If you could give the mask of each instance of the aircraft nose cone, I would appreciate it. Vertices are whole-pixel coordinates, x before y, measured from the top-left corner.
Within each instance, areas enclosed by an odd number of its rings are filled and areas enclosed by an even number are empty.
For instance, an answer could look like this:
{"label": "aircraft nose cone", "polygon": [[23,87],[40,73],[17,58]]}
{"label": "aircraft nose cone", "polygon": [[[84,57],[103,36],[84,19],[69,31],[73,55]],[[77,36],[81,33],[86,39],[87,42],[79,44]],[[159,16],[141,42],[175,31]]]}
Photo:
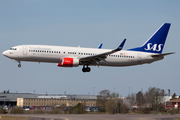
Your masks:
{"label": "aircraft nose cone", "polygon": [[5,55],[5,51],[1,54]]}
{"label": "aircraft nose cone", "polygon": [[7,51],[4,51],[2,54],[7,57],[8,55]]}

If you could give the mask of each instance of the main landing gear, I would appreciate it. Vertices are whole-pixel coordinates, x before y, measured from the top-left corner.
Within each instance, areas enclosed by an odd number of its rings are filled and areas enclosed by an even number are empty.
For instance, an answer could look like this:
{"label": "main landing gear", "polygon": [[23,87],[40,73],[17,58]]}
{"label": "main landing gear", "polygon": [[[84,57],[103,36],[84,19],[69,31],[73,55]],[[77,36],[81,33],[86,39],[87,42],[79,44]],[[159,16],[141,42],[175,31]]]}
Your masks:
{"label": "main landing gear", "polygon": [[[88,65],[83,65],[82,71],[85,72],[90,72],[91,70],[90,66],[89,68]],[[86,66],[86,67],[85,68],[85,66]]]}

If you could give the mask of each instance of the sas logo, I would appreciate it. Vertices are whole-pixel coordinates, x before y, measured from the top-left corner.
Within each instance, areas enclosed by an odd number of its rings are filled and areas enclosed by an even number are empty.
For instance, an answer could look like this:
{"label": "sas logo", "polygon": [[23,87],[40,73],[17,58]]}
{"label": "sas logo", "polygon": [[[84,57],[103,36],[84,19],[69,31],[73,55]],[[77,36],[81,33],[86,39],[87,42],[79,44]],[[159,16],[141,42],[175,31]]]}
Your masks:
{"label": "sas logo", "polygon": [[152,43],[148,43],[147,46],[148,47],[144,49],[149,51],[153,50],[154,51],[161,51],[161,46],[162,48],[163,44],[159,44],[159,45],[156,44],[152,45]]}

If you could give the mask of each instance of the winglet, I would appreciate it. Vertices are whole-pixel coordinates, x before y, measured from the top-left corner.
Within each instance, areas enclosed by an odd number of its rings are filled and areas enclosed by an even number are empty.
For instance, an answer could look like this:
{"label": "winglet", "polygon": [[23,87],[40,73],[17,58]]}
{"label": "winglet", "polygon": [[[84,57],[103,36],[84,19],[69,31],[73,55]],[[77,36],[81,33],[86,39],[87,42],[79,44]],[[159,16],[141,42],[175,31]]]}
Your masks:
{"label": "winglet", "polygon": [[115,51],[119,51],[122,50],[123,47],[126,41],[126,39],[124,39],[122,43],[121,43],[117,49],[115,49]]}
{"label": "winglet", "polygon": [[98,47],[98,49],[101,49],[103,44],[102,42]]}

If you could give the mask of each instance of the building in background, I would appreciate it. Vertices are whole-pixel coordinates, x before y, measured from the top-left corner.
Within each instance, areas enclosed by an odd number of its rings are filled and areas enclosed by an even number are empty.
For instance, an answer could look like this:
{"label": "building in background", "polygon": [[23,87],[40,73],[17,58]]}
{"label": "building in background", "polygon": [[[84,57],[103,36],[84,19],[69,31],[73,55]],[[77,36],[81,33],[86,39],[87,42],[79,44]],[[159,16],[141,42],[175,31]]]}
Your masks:
{"label": "building in background", "polygon": [[177,108],[179,112],[180,110],[180,99],[172,99],[174,100],[166,101],[166,109],[165,107],[166,110],[172,108]]}
{"label": "building in background", "polygon": [[35,107],[40,106],[38,107],[48,106],[52,107],[55,106],[53,107],[57,106],[61,106],[72,107],[78,104],[79,103],[81,103],[85,105],[86,106],[92,107],[96,106],[96,99],[83,99],[85,98],[79,99],[66,99],[50,98],[17,98],[17,106],[21,107],[26,106],[37,106]]}
{"label": "building in background", "polygon": [[[97,98],[97,96],[93,95],[81,95],[59,94],[44,94],[26,93],[17,93],[19,92],[14,93],[10,93],[10,92],[11,91],[7,90],[0,93],[0,105],[14,106],[19,105],[20,107],[23,101],[23,105],[30,104],[34,103],[33,104],[33,106],[35,106],[34,104],[38,104],[38,106],[46,104],[50,106],[50,105],[59,104],[66,104],[66,106],[72,106],[78,102],[76,101],[82,102],[82,100],[84,100],[89,104],[87,105],[93,104],[94,106],[94,102]],[[17,101],[18,99],[18,103]],[[60,101],[57,101],[58,100]]]}

